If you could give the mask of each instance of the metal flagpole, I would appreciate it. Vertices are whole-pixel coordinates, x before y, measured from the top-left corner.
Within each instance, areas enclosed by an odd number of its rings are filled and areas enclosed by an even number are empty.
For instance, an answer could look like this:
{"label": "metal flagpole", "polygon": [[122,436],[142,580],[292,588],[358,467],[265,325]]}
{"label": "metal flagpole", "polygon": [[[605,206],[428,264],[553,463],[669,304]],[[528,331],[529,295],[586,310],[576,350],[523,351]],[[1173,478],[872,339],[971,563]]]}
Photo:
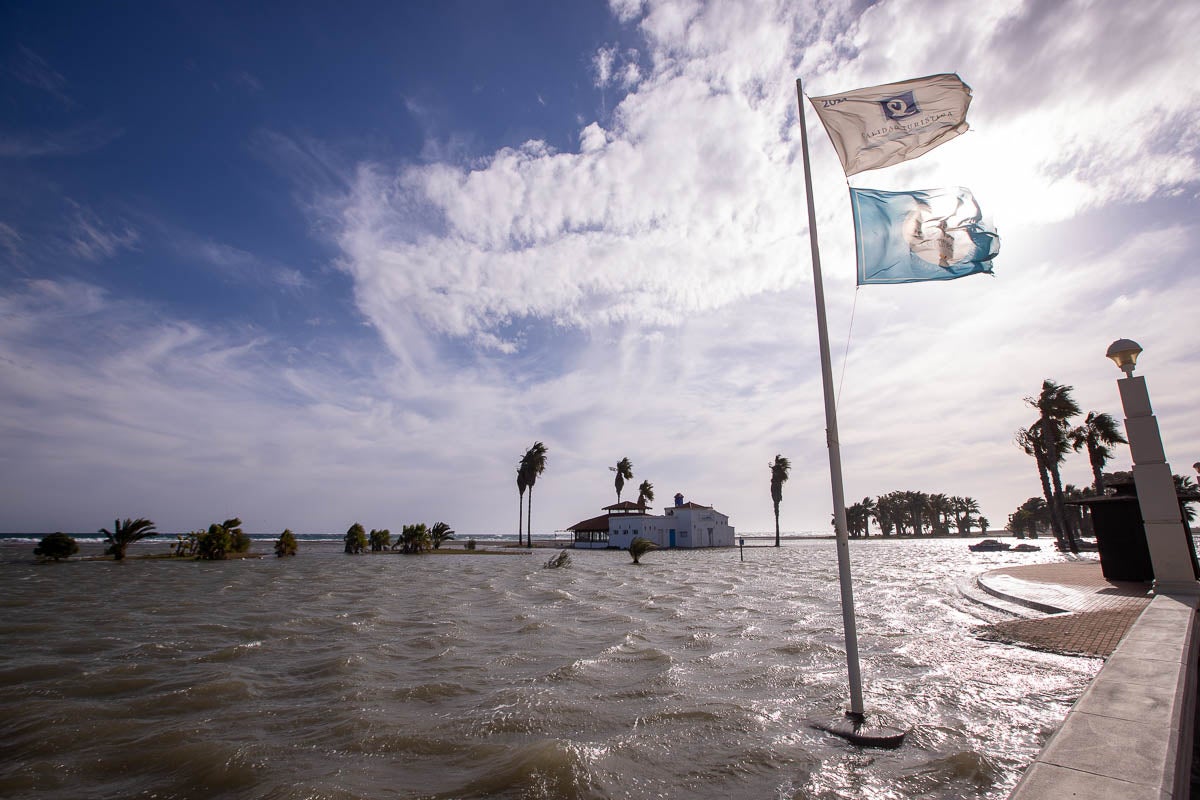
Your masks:
{"label": "metal flagpole", "polygon": [[802,86],[802,80],[796,80],[802,150],[803,168],[808,214],[815,298],[827,432],[842,610],[850,690],[850,709],[846,715],[848,725],[820,726],[824,729],[861,744],[890,747],[899,746],[905,733],[889,728],[859,729],[865,718],[852,585],[851,580],[846,513],[827,324],[812,185]]}

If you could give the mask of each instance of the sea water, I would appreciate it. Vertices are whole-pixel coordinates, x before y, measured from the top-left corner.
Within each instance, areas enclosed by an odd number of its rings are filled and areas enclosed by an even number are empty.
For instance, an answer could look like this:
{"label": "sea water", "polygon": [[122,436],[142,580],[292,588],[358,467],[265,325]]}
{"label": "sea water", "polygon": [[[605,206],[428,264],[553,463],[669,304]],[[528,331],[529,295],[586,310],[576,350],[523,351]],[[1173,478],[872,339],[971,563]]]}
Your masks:
{"label": "sea water", "polygon": [[[296,558],[215,562],[140,560],[32,564],[33,541],[5,542],[0,555],[0,798],[950,798],[1004,798],[1099,667],[1100,661],[1040,653],[976,639],[972,629],[996,617],[961,597],[957,585],[989,567],[1062,559],[1047,543],[1038,554],[970,553],[964,540],[865,540],[850,545],[867,711],[913,730],[895,751],[862,751],[809,725],[841,714],[848,694],[835,550],[832,540],[789,541],[780,547],[711,550],[650,552],[637,567],[623,551],[572,551],[570,567],[545,569],[551,550],[499,555],[344,555],[337,541],[302,541]],[[136,543],[129,554],[168,552],[173,536]]]}

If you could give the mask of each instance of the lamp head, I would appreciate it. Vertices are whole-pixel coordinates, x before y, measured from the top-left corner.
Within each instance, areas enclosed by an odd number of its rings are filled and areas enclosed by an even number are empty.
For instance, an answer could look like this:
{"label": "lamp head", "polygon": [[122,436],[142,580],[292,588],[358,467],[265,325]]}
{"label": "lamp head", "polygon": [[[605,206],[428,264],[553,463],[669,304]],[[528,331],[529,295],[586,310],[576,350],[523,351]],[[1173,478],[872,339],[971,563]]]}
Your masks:
{"label": "lamp head", "polygon": [[1105,355],[1112,360],[1127,376],[1132,376],[1138,355],[1142,352],[1142,348],[1135,342],[1129,339],[1120,339],[1111,343]]}

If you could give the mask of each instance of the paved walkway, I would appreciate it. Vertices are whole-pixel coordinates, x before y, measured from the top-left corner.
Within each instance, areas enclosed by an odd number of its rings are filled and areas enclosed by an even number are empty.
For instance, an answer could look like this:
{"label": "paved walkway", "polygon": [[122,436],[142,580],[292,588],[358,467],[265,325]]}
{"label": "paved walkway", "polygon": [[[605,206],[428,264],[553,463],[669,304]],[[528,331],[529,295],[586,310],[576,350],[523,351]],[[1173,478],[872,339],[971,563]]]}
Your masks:
{"label": "paved walkway", "polygon": [[1150,602],[1149,583],[1115,582],[1104,579],[1098,560],[1007,567],[987,572],[975,579],[980,588],[992,595],[1045,612],[1050,615],[1042,618],[1011,620],[983,627],[978,634],[983,638],[1059,653],[1103,658],[1109,656]]}

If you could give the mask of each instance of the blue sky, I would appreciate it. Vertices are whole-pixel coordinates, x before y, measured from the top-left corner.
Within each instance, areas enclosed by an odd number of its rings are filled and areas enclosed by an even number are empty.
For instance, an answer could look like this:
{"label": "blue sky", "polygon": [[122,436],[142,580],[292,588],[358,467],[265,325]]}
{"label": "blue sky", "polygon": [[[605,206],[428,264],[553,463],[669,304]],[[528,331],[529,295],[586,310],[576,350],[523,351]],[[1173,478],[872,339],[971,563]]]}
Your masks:
{"label": "blue sky", "polygon": [[[1200,11],[1175,3],[950,4],[922,2],[751,3],[618,0],[608,3],[80,4],[4,3],[0,14],[0,530],[94,530],[117,516],[149,516],[164,530],[192,529],[237,514],[255,531],[330,531],[445,519],[465,534],[515,528],[515,462],[536,438],[550,447],[549,467],[534,489],[534,531],[561,529],[615,499],[607,466],[627,455],[664,503],[675,491],[724,511],[745,532],[772,527],[767,464],[779,452],[796,465],[781,508],[784,530],[826,530],[831,511],[794,87],[798,75],[813,95],[955,70],[974,88],[969,133],[911,163],[853,176],[851,185],[888,190],[969,186],[1004,238],[995,277],[856,290],[845,176],[812,114],[809,125],[848,498],[907,488],[977,497],[994,524],[1039,490],[1032,462],[1012,445],[1013,432],[1033,418],[1021,401],[1049,377],[1074,386],[1083,409],[1120,413],[1108,342],[1136,338],[1175,472],[1200,459],[1196,333],[1200,92],[1191,75]],[[1084,455],[1067,461],[1067,481],[1091,482]]]}

